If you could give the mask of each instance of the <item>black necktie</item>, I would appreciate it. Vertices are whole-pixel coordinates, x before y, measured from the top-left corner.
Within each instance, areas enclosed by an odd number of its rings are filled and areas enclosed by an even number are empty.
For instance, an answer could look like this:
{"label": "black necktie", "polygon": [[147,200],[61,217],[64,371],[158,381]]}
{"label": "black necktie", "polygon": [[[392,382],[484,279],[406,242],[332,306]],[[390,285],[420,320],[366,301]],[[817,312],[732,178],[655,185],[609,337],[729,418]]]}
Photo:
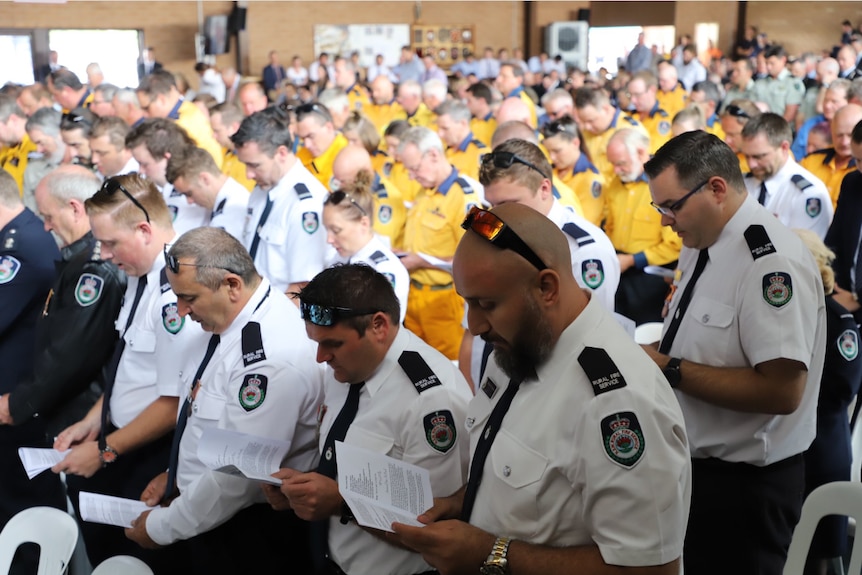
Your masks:
{"label": "black necktie", "polygon": [[255,232],[249,253],[253,261],[260,241],[260,231],[265,224],[272,209],[273,201],[267,191],[267,197],[265,206],[255,230]]}
{"label": "black necktie", "polygon": [[758,201],[760,205],[765,205],[766,198],[767,196],[767,189],[765,183],[766,182],[762,182],[760,188],[760,192],[758,197]]}
{"label": "black necktie", "polygon": [[[358,384],[351,384],[347,399],[329,431],[323,449],[323,453],[318,466],[317,472],[337,481],[337,466],[335,446],[335,441],[343,441],[358,411],[360,393],[366,382],[362,382]],[[328,538],[329,518],[311,523],[311,544],[314,561],[318,571],[322,570],[328,558]]]}
{"label": "black necktie", "polygon": [[179,448],[182,436],[187,424],[192,398],[192,393],[206,368],[213,356],[220,342],[220,336],[214,333],[210,339],[204,358],[200,364],[192,381],[190,390],[183,404],[178,417],[171,448],[170,461],[167,482],[163,501],[167,501],[173,494],[176,480],[179,455]]}
{"label": "black necktie", "polygon": [[694,269],[691,278],[681,296],[679,302],[667,331],[659,347],[659,352],[663,354],[668,354],[672,346],[673,342],[691,299],[694,287],[698,279],[704,270],[709,258],[707,249],[701,249]]}
{"label": "black necktie", "polygon": [[461,521],[469,522],[484,469],[485,463],[491,447],[506,414],[510,407],[514,397],[520,387],[522,380],[513,378],[500,399],[493,409],[488,421],[483,429],[471,462],[468,482],[464,496],[461,514]]}
{"label": "black necktie", "polygon": [[109,419],[109,409],[111,396],[120,360],[126,344],[124,337],[133,322],[135,314],[147,284],[147,275],[142,275],[139,279],[133,302],[123,331],[115,345],[114,351],[109,361],[105,365],[102,370],[103,388],[103,401],[101,413],[101,426],[99,438],[99,448],[103,451],[106,447],[106,438]]}

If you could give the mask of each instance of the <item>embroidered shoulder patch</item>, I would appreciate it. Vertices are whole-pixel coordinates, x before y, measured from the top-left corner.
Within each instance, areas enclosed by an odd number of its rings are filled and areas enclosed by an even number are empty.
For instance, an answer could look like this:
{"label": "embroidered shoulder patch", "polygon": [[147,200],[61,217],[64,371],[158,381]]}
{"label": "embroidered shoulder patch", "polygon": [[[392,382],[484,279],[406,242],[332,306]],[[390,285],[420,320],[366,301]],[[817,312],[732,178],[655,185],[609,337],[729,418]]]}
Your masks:
{"label": "embroidered shoulder patch", "polygon": [[754,260],[772,253],[776,253],[776,250],[763,225],[750,225],[744,233],[744,236]]}
{"label": "embroidered shoulder patch", "polygon": [[599,198],[601,194],[602,188],[601,182],[597,181],[592,182],[591,190],[591,194],[594,198],[598,199]]}
{"label": "embroidered shoulder patch", "polygon": [[780,308],[792,300],[792,282],[791,277],[788,273],[780,272],[773,273],[764,275],[762,279],[763,297],[765,301],[773,307]]}
{"label": "embroidered shoulder patch", "polygon": [[455,445],[457,437],[456,427],[452,413],[448,410],[440,410],[427,415],[423,418],[423,423],[427,441],[430,446],[437,451],[443,453],[447,453]]}
{"label": "embroidered shoulder patch", "polygon": [[303,229],[306,233],[311,234],[315,233],[319,227],[319,218],[317,213],[312,211],[302,213],[302,225]]}
{"label": "embroidered shoulder patch", "polygon": [[836,342],[840,353],[843,358],[849,362],[855,360],[858,355],[858,335],[856,331],[848,329],[843,332],[842,333]]}
{"label": "embroidered shoulder patch", "polygon": [[171,302],[163,306],[161,312],[164,329],[172,334],[176,334],[180,332],[183,327],[185,318],[180,316],[178,310],[178,306],[176,302]]}
{"label": "embroidered shoulder patch", "polygon": [[80,276],[75,289],[75,298],[78,304],[83,307],[87,307],[97,302],[101,294],[104,283],[104,279],[92,273],[85,273]]}
{"label": "embroidered shoulder patch", "polygon": [[268,381],[266,376],[259,374],[249,374],[244,377],[243,382],[240,388],[238,397],[240,405],[247,412],[251,411],[262,405],[265,399]]}
{"label": "embroidered shoulder patch", "polygon": [[4,284],[10,282],[17,274],[21,267],[20,261],[12,256],[4,256],[0,258],[0,284]]}
{"label": "embroidered shoulder patch", "polygon": [[378,221],[382,224],[386,224],[390,222],[392,217],[392,208],[387,205],[380,205],[378,212]]}
{"label": "embroidered shoulder patch", "polygon": [[807,198],[805,207],[806,213],[809,217],[814,218],[820,215],[822,209],[821,202],[820,198]]}
{"label": "embroidered shoulder patch", "polygon": [[602,284],[605,278],[604,274],[603,265],[600,260],[590,259],[582,262],[581,267],[581,275],[585,285],[594,290],[599,288]]}
{"label": "embroidered shoulder patch", "polygon": [[596,396],[619,388],[626,387],[627,384],[625,379],[605,349],[599,348],[585,347],[578,357],[578,361],[591,383]]}
{"label": "embroidered shoulder patch", "polygon": [[603,445],[606,453],[613,462],[625,468],[632,468],[641,460],[645,449],[645,439],[637,417],[633,412],[619,412],[602,419],[600,426]]}

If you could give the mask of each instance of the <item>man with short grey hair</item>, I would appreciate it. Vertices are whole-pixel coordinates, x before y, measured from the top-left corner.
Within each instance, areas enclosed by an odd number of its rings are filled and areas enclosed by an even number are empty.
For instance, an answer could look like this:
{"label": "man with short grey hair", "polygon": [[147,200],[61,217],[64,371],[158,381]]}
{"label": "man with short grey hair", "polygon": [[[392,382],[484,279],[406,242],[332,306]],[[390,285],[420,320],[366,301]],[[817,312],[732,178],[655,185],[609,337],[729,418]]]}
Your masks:
{"label": "man with short grey hair", "polygon": [[446,145],[446,156],[450,163],[457,168],[460,173],[477,181],[479,174],[479,166],[482,155],[489,151],[485,145],[474,137],[471,127],[472,115],[467,105],[458,100],[450,100],[444,102],[435,109],[437,117],[437,133]]}
{"label": "man with short grey hair", "polygon": [[117,86],[107,83],[101,83],[93,88],[93,99],[89,107],[92,112],[100,117],[113,116],[117,115],[114,107],[113,100],[119,89]]}
{"label": "man with short grey hair", "polygon": [[52,170],[62,163],[70,163],[72,158],[67,158],[66,146],[62,139],[60,132],[61,113],[52,108],[40,108],[26,122],[25,128],[30,139],[36,146],[36,154],[32,155],[24,173],[23,184],[23,200],[26,206],[35,212],[37,208],[34,197],[35,189],[40,180]]}

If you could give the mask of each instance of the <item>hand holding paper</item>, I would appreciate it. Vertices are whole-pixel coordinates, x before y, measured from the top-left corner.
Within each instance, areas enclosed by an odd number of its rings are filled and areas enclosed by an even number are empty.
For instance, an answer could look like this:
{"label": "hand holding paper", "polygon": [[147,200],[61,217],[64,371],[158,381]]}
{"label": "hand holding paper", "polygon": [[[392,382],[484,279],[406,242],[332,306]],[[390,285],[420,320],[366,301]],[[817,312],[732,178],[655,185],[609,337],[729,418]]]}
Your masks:
{"label": "hand holding paper", "polygon": [[199,442],[197,456],[209,468],[221,472],[281,486],[281,480],[270,476],[279,470],[280,465],[290,449],[290,442],[254,436],[238,432],[215,428],[206,428]]}

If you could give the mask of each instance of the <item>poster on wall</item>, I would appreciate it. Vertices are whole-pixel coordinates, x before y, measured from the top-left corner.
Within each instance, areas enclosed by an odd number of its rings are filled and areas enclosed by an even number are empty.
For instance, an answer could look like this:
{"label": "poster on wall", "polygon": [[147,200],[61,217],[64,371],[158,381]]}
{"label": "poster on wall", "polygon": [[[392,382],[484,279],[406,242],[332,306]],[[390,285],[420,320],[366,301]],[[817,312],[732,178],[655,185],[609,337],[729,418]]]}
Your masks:
{"label": "poster on wall", "polygon": [[463,60],[468,52],[475,54],[474,28],[470,26],[437,25],[413,25],[412,45],[417,54],[424,56],[429,55],[433,56],[438,66],[442,68],[447,68],[459,61]]}
{"label": "poster on wall", "polygon": [[396,66],[399,62],[401,46],[410,45],[410,26],[406,24],[358,24],[354,25],[314,25],[314,53],[319,54],[323,52],[348,56],[354,51],[358,51],[360,55],[360,64],[364,67],[374,65],[377,54],[383,54],[385,64],[391,67]]}

